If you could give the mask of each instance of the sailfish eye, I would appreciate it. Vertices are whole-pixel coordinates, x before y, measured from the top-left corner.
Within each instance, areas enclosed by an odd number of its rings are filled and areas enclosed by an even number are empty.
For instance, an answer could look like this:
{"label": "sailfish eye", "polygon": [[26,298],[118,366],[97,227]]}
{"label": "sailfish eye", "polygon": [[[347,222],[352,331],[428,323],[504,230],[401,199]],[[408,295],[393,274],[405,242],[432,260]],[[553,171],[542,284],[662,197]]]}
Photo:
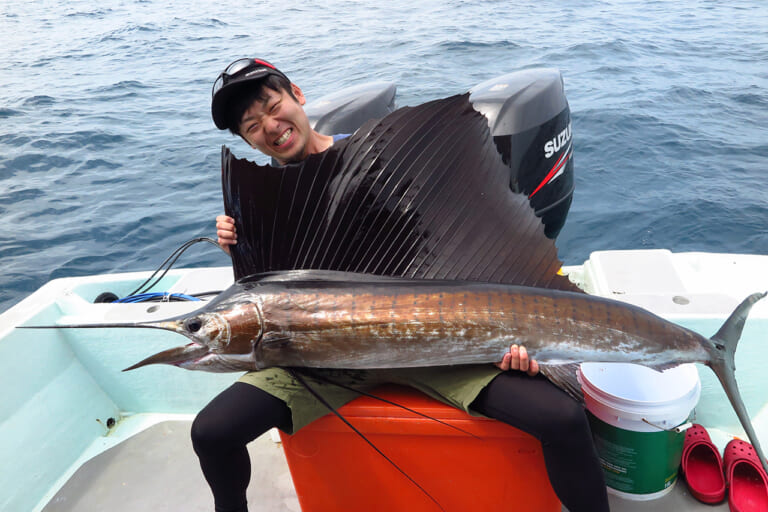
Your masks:
{"label": "sailfish eye", "polygon": [[202,321],[196,317],[192,318],[188,319],[183,323],[185,327],[189,332],[194,333],[200,330],[202,326]]}

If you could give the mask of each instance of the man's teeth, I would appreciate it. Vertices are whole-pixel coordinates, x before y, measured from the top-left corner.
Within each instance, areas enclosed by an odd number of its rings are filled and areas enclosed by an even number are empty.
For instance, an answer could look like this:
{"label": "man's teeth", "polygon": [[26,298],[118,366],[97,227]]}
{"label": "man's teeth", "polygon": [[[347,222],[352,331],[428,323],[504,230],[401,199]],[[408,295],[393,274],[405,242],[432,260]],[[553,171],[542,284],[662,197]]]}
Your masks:
{"label": "man's teeth", "polygon": [[292,133],[292,129],[287,129],[274,143],[274,145],[279,146],[285,143],[289,138]]}

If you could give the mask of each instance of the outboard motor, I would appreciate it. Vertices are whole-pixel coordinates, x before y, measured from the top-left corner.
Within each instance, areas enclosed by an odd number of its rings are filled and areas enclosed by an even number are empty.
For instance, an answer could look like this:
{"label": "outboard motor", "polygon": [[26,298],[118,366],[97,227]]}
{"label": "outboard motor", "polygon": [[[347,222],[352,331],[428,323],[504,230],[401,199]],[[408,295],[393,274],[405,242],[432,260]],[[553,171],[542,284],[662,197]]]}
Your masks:
{"label": "outboard motor", "polygon": [[572,199],[574,183],[572,136],[569,106],[565,97],[562,77],[557,69],[539,68],[510,73],[479,84],[470,91],[470,100],[475,108],[487,117],[493,138],[505,164],[510,167],[510,186],[512,190],[527,194],[536,214],[542,218],[547,236],[554,239],[563,227]]}
{"label": "outboard motor", "polygon": [[309,119],[311,128],[325,135],[330,135],[346,133],[351,134],[363,124],[369,120],[382,118],[395,110],[395,104],[396,86],[392,83],[380,82],[373,82],[350,87],[322,97],[306,105],[304,109]]}

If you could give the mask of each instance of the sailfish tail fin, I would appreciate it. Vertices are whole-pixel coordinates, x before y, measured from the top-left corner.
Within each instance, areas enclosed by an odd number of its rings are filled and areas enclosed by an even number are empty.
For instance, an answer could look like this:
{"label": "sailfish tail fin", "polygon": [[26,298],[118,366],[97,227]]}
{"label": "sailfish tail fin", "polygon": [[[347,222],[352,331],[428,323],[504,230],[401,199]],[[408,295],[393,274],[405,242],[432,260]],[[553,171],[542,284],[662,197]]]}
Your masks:
{"label": "sailfish tail fin", "polygon": [[740,394],[735,376],[735,352],[747,317],[753,305],[767,295],[768,293],[755,293],[746,298],[733,312],[718,331],[711,339],[710,355],[711,359],[709,365],[717,376],[721,383],[751,443],[754,447],[760,459],[764,469],[768,472],[768,464],[752,425],[747,411]]}

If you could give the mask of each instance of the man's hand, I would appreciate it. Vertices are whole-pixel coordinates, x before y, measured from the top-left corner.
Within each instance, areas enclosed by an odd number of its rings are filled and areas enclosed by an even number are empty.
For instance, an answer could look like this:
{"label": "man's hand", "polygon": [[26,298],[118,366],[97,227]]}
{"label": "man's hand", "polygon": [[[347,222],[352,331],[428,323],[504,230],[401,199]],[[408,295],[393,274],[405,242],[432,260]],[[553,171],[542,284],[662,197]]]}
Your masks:
{"label": "man's hand", "polygon": [[505,371],[510,370],[517,370],[525,372],[530,376],[535,376],[539,371],[538,363],[534,360],[529,358],[527,351],[523,346],[511,345],[509,351],[504,356],[501,362],[494,364],[500,369]]}
{"label": "man's hand", "polygon": [[218,240],[219,244],[225,252],[230,253],[230,245],[233,245],[237,243],[237,237],[235,228],[234,219],[225,215],[221,215],[216,218],[216,224]]}

